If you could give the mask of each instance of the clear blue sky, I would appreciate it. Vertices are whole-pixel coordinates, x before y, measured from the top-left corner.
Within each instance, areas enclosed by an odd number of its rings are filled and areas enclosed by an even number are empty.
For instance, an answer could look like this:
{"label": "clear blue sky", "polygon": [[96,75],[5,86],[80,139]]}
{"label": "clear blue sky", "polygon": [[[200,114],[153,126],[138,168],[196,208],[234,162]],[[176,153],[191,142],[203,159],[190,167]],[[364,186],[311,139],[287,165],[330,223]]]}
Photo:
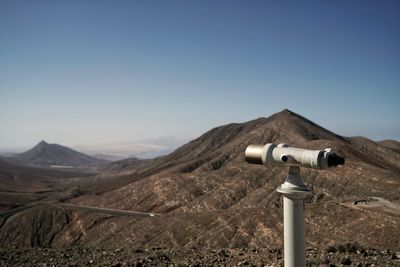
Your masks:
{"label": "clear blue sky", "polygon": [[180,138],[196,137],[212,127],[232,122],[242,122],[274,113],[288,108],[339,134],[348,136],[361,135],[376,140],[389,138],[400,140],[400,1],[392,1],[272,1],[87,1],[83,0],[49,1],[0,0],[0,147],[31,146],[43,139],[67,145],[101,143],[170,135]]}

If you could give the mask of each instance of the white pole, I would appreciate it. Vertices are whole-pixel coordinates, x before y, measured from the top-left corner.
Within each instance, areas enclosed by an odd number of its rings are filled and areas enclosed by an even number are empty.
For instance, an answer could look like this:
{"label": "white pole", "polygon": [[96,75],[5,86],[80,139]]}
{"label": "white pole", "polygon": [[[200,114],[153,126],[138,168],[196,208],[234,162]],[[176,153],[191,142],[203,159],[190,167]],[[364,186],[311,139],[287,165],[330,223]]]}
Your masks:
{"label": "white pole", "polygon": [[284,263],[285,267],[305,267],[305,241],[304,218],[304,199],[310,191],[305,185],[300,175],[300,167],[289,167],[289,173],[284,183],[276,190],[283,194],[284,210]]}
{"label": "white pole", "polygon": [[304,222],[304,198],[291,198],[285,194],[283,198],[284,204],[284,257],[285,267],[305,267],[305,245]]}

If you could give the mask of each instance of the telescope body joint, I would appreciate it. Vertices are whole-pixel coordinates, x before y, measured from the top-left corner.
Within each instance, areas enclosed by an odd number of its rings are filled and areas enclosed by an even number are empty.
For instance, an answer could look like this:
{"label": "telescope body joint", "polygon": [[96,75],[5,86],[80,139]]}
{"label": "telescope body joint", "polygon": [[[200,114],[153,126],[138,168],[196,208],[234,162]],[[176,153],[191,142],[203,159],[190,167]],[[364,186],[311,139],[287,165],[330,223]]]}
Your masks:
{"label": "telescope body joint", "polygon": [[300,175],[300,167],[294,166],[296,167],[289,167],[289,172],[286,178],[284,183],[279,187],[275,190],[280,193],[289,198],[305,198],[307,194],[308,194],[313,190],[311,190],[305,185],[303,180]]}

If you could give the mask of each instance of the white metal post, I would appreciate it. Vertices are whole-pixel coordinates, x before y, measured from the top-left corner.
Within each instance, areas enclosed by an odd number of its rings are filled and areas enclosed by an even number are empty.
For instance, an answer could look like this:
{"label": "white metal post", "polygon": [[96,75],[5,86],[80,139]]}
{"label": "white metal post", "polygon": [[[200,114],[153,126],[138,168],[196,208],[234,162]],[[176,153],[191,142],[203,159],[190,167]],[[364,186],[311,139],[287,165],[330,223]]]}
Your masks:
{"label": "white metal post", "polygon": [[294,198],[290,198],[284,195],[283,199],[284,205],[284,255],[285,267],[305,267],[305,245],[304,222],[304,199]]}
{"label": "white metal post", "polygon": [[300,167],[289,167],[289,174],[284,183],[276,190],[283,194],[284,210],[284,261],[285,267],[305,267],[305,241],[304,218],[304,199],[310,190],[305,186],[301,177],[300,176]]}

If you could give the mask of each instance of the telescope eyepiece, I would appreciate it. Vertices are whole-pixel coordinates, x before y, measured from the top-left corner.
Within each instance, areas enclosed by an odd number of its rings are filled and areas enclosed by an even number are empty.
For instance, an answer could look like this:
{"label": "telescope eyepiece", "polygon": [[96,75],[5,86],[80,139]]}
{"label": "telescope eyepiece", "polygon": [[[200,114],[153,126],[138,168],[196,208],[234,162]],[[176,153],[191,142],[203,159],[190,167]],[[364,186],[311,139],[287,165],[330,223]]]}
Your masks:
{"label": "telescope eyepiece", "polygon": [[345,159],[342,157],[341,157],[334,153],[335,154],[329,154],[327,158],[327,161],[328,167],[335,167],[339,165],[344,165],[345,163]]}

